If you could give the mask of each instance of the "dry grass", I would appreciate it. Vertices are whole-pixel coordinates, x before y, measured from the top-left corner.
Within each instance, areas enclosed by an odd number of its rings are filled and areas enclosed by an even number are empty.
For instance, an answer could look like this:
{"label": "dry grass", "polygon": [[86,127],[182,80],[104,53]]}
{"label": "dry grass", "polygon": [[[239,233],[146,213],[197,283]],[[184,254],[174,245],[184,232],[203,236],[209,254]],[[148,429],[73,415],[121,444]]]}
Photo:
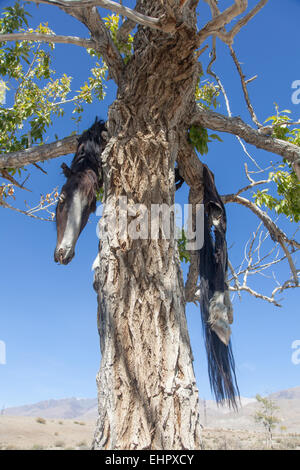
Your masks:
{"label": "dry grass", "polygon": [[203,430],[202,437],[204,450],[264,450],[273,449],[282,450],[289,449],[300,450],[300,434],[274,434],[271,446],[268,440],[268,436],[263,432],[253,432],[242,430],[207,429],[209,428]]}

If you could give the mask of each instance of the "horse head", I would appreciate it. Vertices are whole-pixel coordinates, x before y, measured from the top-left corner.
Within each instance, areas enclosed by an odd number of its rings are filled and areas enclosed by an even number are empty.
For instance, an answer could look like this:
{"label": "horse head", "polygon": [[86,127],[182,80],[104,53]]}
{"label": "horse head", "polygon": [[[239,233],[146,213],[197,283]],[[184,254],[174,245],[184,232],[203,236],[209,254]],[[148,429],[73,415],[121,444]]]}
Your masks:
{"label": "horse head", "polygon": [[74,256],[76,243],[80,234],[86,225],[89,218],[90,214],[96,210],[96,199],[97,193],[102,186],[102,169],[100,157],[105,145],[105,143],[101,135],[105,128],[104,122],[96,120],[92,127],[83,133],[79,139],[76,152],[70,168],[64,162],[62,165],[63,172],[67,180],[61,191],[56,209],[57,242],[54,254],[54,261],[64,265],[68,264]]}

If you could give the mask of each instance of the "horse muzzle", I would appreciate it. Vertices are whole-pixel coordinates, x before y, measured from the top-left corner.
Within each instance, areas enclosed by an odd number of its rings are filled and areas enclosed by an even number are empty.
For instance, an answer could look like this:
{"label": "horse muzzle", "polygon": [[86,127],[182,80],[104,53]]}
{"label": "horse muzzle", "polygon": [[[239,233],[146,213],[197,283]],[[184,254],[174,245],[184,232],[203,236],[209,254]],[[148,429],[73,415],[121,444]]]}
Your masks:
{"label": "horse muzzle", "polygon": [[58,263],[65,265],[69,264],[75,255],[75,253],[73,249],[71,248],[66,249],[62,248],[58,248],[60,249],[56,249],[54,253],[54,260],[57,264]]}

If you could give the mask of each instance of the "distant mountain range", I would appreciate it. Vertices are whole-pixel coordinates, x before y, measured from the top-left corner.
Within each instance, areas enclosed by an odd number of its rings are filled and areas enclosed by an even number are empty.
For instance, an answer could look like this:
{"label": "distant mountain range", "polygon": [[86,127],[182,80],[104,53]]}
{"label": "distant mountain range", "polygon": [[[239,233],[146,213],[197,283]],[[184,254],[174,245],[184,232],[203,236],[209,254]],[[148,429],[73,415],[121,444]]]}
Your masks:
{"label": "distant mountain range", "polygon": [[15,416],[24,416],[41,417],[49,419],[69,419],[92,420],[97,418],[97,399],[95,398],[88,399],[84,398],[66,398],[56,400],[52,399],[18,407],[14,407],[3,409],[1,414]]}
{"label": "distant mountain range", "polygon": [[[13,416],[25,416],[42,417],[46,419],[71,419],[83,421],[95,420],[97,417],[97,399],[71,398],[43,401],[34,404],[11,408],[3,409],[1,414]],[[237,429],[258,430],[259,426],[254,422],[253,415],[259,406],[255,398],[241,398],[241,406],[238,412],[233,411],[227,407],[218,406],[213,400],[200,400],[200,410],[201,422],[205,428]],[[269,395],[268,398],[274,401],[279,408],[277,415],[280,420],[277,430],[284,426],[288,432],[300,433],[300,387],[290,389],[281,391]]]}

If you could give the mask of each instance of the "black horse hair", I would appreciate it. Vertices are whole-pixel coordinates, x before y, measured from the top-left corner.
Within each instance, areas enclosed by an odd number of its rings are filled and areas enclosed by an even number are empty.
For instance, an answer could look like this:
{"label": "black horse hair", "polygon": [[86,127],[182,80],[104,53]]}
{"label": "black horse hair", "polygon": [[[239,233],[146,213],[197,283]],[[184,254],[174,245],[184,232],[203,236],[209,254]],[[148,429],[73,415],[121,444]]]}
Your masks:
{"label": "black horse hair", "polygon": [[[224,206],[214,184],[213,177],[206,166],[204,165],[203,169],[204,187],[204,203],[205,207],[204,224],[204,244],[200,251],[200,301],[201,317],[203,326],[208,363],[208,369],[210,385],[217,401],[221,403],[225,401],[236,410],[239,393],[235,371],[235,363],[233,355],[231,341],[228,346],[223,343],[212,329],[209,323],[209,313],[210,302],[213,296],[217,292],[224,293],[227,288],[226,277],[228,260],[227,256],[226,231],[226,215]],[[219,217],[219,223],[214,226],[214,238],[211,230],[213,217],[217,213]]]}
{"label": "black horse hair", "polygon": [[88,130],[84,131],[78,139],[77,151],[73,160],[70,168],[71,172],[76,173],[84,170],[90,168],[98,174],[101,167],[100,159],[100,155],[104,149],[106,143],[103,139],[102,134],[106,129],[104,121],[96,119],[95,122]]}

